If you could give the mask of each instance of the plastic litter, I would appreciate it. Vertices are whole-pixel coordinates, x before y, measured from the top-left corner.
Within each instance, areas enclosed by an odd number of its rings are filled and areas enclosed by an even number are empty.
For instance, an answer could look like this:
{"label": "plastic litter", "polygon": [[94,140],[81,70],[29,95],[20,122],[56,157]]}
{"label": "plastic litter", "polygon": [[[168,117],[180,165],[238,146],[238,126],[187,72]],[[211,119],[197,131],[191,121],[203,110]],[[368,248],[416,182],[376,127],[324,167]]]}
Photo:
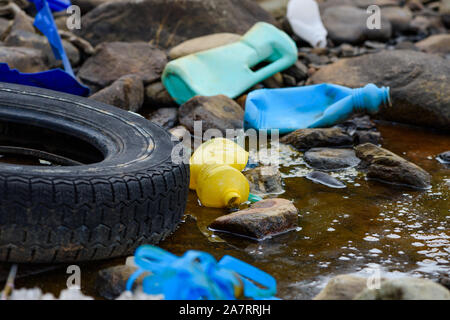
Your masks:
{"label": "plastic litter", "polygon": [[5,82],[39,87],[86,97],[90,92],[89,88],[78,82],[74,74],[68,58],[66,54],[53,17],[50,7],[57,11],[62,10],[70,6],[70,1],[42,0],[28,0],[36,5],[37,12],[34,23],[34,26],[42,32],[47,38],[54,54],[56,59],[62,60],[65,71],[59,69],[55,69],[42,72],[32,73],[22,73],[15,69],[11,69],[6,63],[0,63],[0,81]]}
{"label": "plastic litter", "polygon": [[135,262],[140,269],[129,278],[126,289],[131,292],[133,284],[144,272],[152,273],[143,279],[143,292],[149,295],[164,295],[165,300],[233,300],[242,298],[251,299],[275,299],[276,289],[276,280],[268,274],[246,263],[227,255],[218,262],[210,254],[198,251],[187,251],[181,258],[159,248],[145,244],[137,249],[135,255]]}
{"label": "plastic litter", "polygon": [[223,138],[215,138],[204,143],[195,151],[190,160],[190,170],[191,174],[190,183],[190,188],[196,191],[202,205],[216,208],[235,207],[249,199],[249,182],[241,172],[246,166],[248,159],[248,152],[231,140]]}
{"label": "plastic litter", "polygon": [[[268,23],[261,22],[256,24],[238,42],[179,58],[168,63],[163,73],[162,80],[164,85],[169,93],[178,104],[182,104],[197,95],[206,96],[212,96],[222,94],[231,98],[235,98],[254,85],[291,66],[297,61],[298,50],[294,42],[287,34]],[[260,66],[262,68],[254,70]]]}
{"label": "plastic litter", "polygon": [[324,48],[327,44],[327,31],[322,22],[318,5],[315,0],[290,0],[290,1],[287,7],[287,18],[295,34],[315,47]]}
{"label": "plastic litter", "polygon": [[300,129],[330,127],[350,117],[352,113],[365,111],[372,114],[377,113],[381,104],[391,105],[389,87],[383,87],[379,88],[373,84],[369,84],[362,88],[354,89],[332,84],[320,84],[308,86],[282,89],[262,89],[251,92],[247,97],[244,121],[245,129],[253,128],[259,130],[265,129],[269,131],[277,128],[282,135]]}

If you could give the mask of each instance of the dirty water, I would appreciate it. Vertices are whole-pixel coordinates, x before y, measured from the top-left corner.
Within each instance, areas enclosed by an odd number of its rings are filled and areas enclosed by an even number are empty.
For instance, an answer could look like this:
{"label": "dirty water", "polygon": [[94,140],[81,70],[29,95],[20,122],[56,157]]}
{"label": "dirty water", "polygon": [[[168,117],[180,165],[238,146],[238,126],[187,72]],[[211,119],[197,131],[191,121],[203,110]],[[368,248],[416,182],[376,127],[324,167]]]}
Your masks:
{"label": "dirty water", "polygon": [[[318,184],[304,177],[311,171],[300,157],[302,154],[287,146],[282,147],[281,170],[286,190],[280,197],[292,200],[299,210],[299,228],[294,231],[260,242],[223,234],[215,234],[206,228],[214,219],[224,214],[223,210],[200,207],[195,193],[191,192],[184,221],[178,230],[160,246],[180,256],[188,249],[207,251],[218,258],[228,254],[252,264],[273,275],[278,281],[278,297],[285,299],[310,299],[321,290],[332,276],[344,273],[356,273],[368,277],[378,272],[384,277],[411,276],[422,276],[435,279],[440,273],[450,273],[450,169],[436,160],[438,154],[450,149],[449,135],[403,126],[383,123],[378,125],[384,139],[383,146],[417,164],[432,174],[432,188],[424,191],[403,188],[374,181],[367,181],[363,175],[354,169],[330,173],[334,177],[347,184],[347,188],[337,189]],[[67,275],[64,268],[49,273],[18,279],[17,287],[40,287],[46,292],[57,294],[66,287]],[[99,263],[82,264],[82,289],[86,294],[97,296],[94,287],[95,274],[101,268],[124,263],[125,258]]]}

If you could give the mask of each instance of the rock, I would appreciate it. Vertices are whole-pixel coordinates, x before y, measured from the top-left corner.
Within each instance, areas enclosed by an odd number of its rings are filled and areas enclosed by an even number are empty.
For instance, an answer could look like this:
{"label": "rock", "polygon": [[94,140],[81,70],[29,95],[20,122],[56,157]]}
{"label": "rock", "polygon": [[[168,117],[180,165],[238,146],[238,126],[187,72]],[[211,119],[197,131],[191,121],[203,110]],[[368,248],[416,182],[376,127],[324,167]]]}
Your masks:
{"label": "rock", "polygon": [[192,133],[194,133],[194,122],[202,120],[202,132],[211,129],[216,129],[225,134],[227,129],[242,129],[243,125],[244,111],[235,101],[223,95],[219,95],[210,97],[198,96],[194,97],[179,107],[179,122],[187,128]]}
{"label": "rock", "polygon": [[442,163],[449,164],[450,162],[450,151],[445,151],[447,152],[444,152],[438,155],[438,161],[440,161]]}
{"label": "rock", "polygon": [[286,16],[287,10],[287,5],[289,1],[290,0],[256,0],[257,3],[265,10],[270,13],[273,17],[277,18],[281,18],[285,16]]}
{"label": "rock", "polygon": [[440,34],[436,35],[433,35],[425,39],[420,41],[415,44],[417,48],[418,48],[422,51],[429,53],[445,55],[450,54],[450,34]]}
{"label": "rock", "polygon": [[[98,273],[95,282],[95,287],[98,293],[104,298],[110,300],[116,299],[118,297],[126,290],[126,283],[129,278],[137,269],[137,267],[130,266],[126,265],[120,265],[101,270]],[[135,284],[136,287],[143,282],[138,280]]]}
{"label": "rock", "polygon": [[323,12],[322,19],[325,27],[328,31],[329,38],[336,44],[345,43],[358,44],[363,42],[366,40],[375,40],[386,41],[391,37],[392,29],[390,22],[382,16],[381,19],[381,29],[367,29],[367,21],[369,16],[365,10],[350,6],[335,6],[333,7],[329,7]]}
{"label": "rock", "polygon": [[381,133],[377,131],[376,131],[359,130],[355,132],[354,137],[354,143],[355,145],[367,143],[371,143],[376,145],[380,144],[381,140],[382,140]]}
{"label": "rock", "polygon": [[286,74],[282,74],[283,80],[284,85],[287,87],[295,87],[297,85],[297,81],[295,77]]}
{"label": "rock", "polygon": [[364,165],[367,169],[367,177],[395,184],[405,185],[422,189],[426,189],[430,187],[431,176],[424,170],[418,166],[383,148],[374,145],[370,143],[366,143],[355,147],[357,157],[364,161]]}
{"label": "rock", "polygon": [[115,2],[124,1],[122,0],[72,0],[72,4],[80,7],[82,14],[84,14],[92,10],[98,6],[102,5],[100,4]]}
{"label": "rock", "polygon": [[13,2],[9,2],[6,6],[1,7],[0,10],[2,14],[10,14],[14,17],[11,25],[7,33],[11,33],[20,30],[29,32],[34,33],[33,19],[24,12],[17,4]]}
{"label": "rock", "polygon": [[438,283],[445,287],[449,290],[450,290],[450,276],[448,275],[449,274],[445,275],[444,274],[440,276],[438,280]]}
{"label": "rock", "polygon": [[145,88],[145,92],[146,104],[158,108],[164,106],[169,107],[173,106],[174,107],[178,107],[178,105],[173,99],[168,92],[160,80],[149,85]]}
{"label": "rock", "polygon": [[380,289],[366,289],[354,298],[357,300],[450,300],[450,291],[444,287],[430,280],[408,277],[410,278],[403,278],[388,280],[381,282]]}
{"label": "rock", "polygon": [[314,148],[307,151],[304,155],[305,161],[312,167],[316,169],[327,170],[332,170],[348,168],[357,166],[361,162],[359,158],[357,158],[353,149],[322,148]]}
{"label": "rock", "polygon": [[130,43],[122,42],[112,42],[99,45],[96,49],[96,53],[85,62],[79,71],[78,75],[86,84],[91,85],[95,88],[102,88],[109,85],[116,80],[125,75],[134,74],[138,75],[146,85],[160,79],[163,70],[167,62],[167,57],[164,52],[149,44],[144,42],[134,42]]}
{"label": "rock", "polygon": [[326,173],[318,171],[314,171],[309,173],[305,176],[305,177],[310,180],[317,183],[333,188],[346,188],[346,185],[342,182]]}
{"label": "rock", "polygon": [[274,19],[256,3],[250,0],[167,0],[128,0],[126,1],[108,2],[92,10],[83,16],[83,27],[76,33],[92,44],[97,45],[102,42],[125,41],[146,41],[165,49],[173,47],[186,40],[210,34],[223,32],[243,34],[247,31],[256,23],[260,21],[276,24]]}
{"label": "rock", "polygon": [[291,201],[277,198],[275,199],[269,199],[260,201],[250,206],[250,208],[243,210],[217,218],[210,226],[213,230],[223,231],[260,240],[275,235],[294,229],[298,226],[298,211]]}
{"label": "rock", "polygon": [[0,39],[4,39],[6,37],[3,35],[9,28],[10,24],[9,20],[0,17]]}
{"label": "rock", "polygon": [[352,300],[356,295],[364,290],[367,286],[367,280],[366,278],[350,275],[339,275],[334,277],[328,282],[326,286],[313,300]]}
{"label": "rock", "polygon": [[356,131],[363,130],[376,130],[376,125],[370,118],[370,116],[366,115],[364,116],[354,116],[335,126],[341,128],[346,131],[349,135],[354,135]]}
{"label": "rock", "polygon": [[185,41],[171,49],[169,52],[170,59],[175,59],[191,54],[210,49],[215,48],[232,43],[239,41],[242,35],[231,33],[217,33],[192,39]]}
{"label": "rock", "polygon": [[95,50],[90,43],[83,39],[73,34],[72,32],[68,31],[59,30],[59,33],[62,39],[67,41],[77,48],[80,52],[87,56],[92,56],[95,52]]}
{"label": "rock", "polygon": [[355,88],[362,87],[369,83],[373,83],[379,86],[389,86],[391,90],[391,96],[393,107],[382,108],[378,116],[387,120],[437,128],[446,129],[450,128],[450,95],[446,94],[450,91],[450,63],[439,56],[408,50],[395,50],[389,51],[385,50],[378,53],[370,54],[359,57],[344,59],[323,67],[310,78],[312,83],[333,83]]}
{"label": "rock", "polygon": [[441,16],[442,21],[447,28],[450,28],[450,0],[441,0],[440,3],[439,12]]}
{"label": "rock", "polygon": [[90,98],[114,106],[128,111],[137,112],[142,107],[144,99],[144,87],[141,78],[135,75],[125,75],[115,81],[109,86],[92,95]]}
{"label": "rock", "polygon": [[258,195],[269,194],[278,194],[283,192],[281,174],[279,170],[276,166],[262,166],[244,172],[245,176],[249,182],[250,186],[250,193]]}
{"label": "rock", "polygon": [[339,128],[318,128],[314,129],[300,129],[293,132],[281,138],[280,142],[293,145],[297,149],[301,150],[319,147],[349,146],[353,144],[353,138],[341,129]]}
{"label": "rock", "polygon": [[0,47],[0,61],[8,64],[10,68],[13,68],[25,73],[30,73],[39,72],[47,70],[47,67],[45,63],[45,58],[41,50],[34,49],[30,48],[16,47]]}
{"label": "rock", "polygon": [[389,20],[392,26],[393,31],[399,33],[403,32],[408,31],[410,27],[410,23],[413,19],[413,15],[411,11],[406,7],[389,6],[381,8],[381,16]]}
{"label": "rock", "polygon": [[149,120],[157,124],[166,129],[170,129],[174,127],[176,124],[178,120],[178,108],[176,107],[174,108],[162,108],[158,109],[149,116],[148,119]]}
{"label": "rock", "polygon": [[[56,59],[46,37],[31,32],[20,30],[16,30],[18,31],[11,32],[5,40],[4,42],[6,46],[31,48],[36,49],[41,51],[45,57],[45,62],[49,69],[57,68],[63,66],[62,61]],[[80,60],[80,55],[76,47],[75,47],[70,43],[64,40],[62,42],[66,53],[72,66],[77,66]]]}
{"label": "rock", "polygon": [[283,82],[283,78],[281,73],[277,73],[273,75],[273,76],[266,79],[263,82],[264,87],[269,88],[273,88],[273,89],[282,87],[284,83]]}

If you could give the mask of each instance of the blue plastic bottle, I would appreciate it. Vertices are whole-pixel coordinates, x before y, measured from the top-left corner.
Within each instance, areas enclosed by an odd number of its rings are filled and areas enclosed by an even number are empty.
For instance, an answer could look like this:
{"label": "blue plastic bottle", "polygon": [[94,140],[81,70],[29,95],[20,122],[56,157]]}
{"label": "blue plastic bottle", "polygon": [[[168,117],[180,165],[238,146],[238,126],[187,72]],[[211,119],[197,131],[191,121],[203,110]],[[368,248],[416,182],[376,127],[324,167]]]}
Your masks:
{"label": "blue plastic bottle", "polygon": [[[189,55],[172,61],[167,64],[162,76],[163,83],[169,93],[178,104],[182,104],[197,95],[210,96],[222,94],[234,99],[254,85],[291,66],[296,62],[298,50],[295,43],[287,34],[268,23],[259,22],[242,37],[240,41],[231,44]],[[258,70],[251,69],[265,62],[266,64]]]}
{"label": "blue plastic bottle", "polygon": [[332,84],[319,84],[309,86],[281,89],[262,89],[251,92],[247,97],[244,121],[245,129],[269,130],[279,129],[281,134],[289,133],[298,129],[330,127],[350,117],[352,113],[365,111],[372,114],[377,113],[381,104],[390,104],[389,87],[379,88],[373,84],[369,84],[362,88],[354,89]]}

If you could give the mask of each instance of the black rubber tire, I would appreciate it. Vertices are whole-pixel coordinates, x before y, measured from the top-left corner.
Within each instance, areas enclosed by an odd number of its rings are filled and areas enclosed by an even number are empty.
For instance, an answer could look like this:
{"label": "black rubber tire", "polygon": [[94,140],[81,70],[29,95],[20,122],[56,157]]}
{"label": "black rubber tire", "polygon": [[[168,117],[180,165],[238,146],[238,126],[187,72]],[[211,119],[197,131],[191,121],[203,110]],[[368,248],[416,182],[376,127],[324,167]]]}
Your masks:
{"label": "black rubber tire", "polygon": [[[47,141],[36,147],[38,139],[33,139],[31,147],[52,150],[52,144],[65,143],[68,157],[77,144],[70,137],[75,137],[93,148],[88,153],[102,155],[101,161],[77,166],[31,166],[0,163],[0,261],[10,262],[45,263],[86,261],[104,259],[132,254],[140,244],[156,244],[174,231],[181,220],[187,201],[189,181],[189,164],[174,164],[171,159],[172,151],[177,144],[167,131],[145,119],[126,111],[88,99],[39,88],[0,83],[0,145],[10,142],[31,128],[39,128]],[[53,135],[45,134],[50,128]],[[16,129],[19,124],[22,131]]]}

